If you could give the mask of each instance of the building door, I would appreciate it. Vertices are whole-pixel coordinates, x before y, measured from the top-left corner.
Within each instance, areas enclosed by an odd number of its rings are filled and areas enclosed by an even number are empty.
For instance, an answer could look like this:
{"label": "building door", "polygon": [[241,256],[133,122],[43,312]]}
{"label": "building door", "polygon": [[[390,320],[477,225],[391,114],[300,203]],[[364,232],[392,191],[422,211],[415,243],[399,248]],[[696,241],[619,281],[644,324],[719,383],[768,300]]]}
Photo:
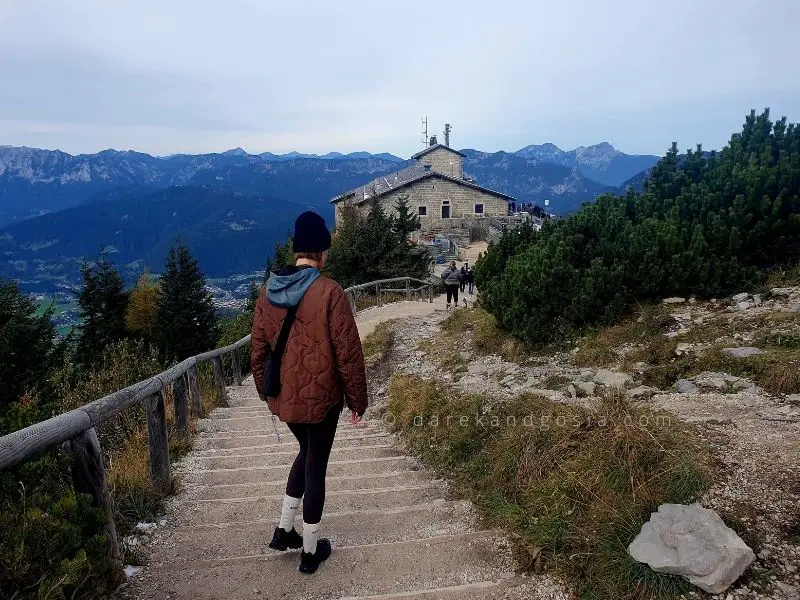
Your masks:
{"label": "building door", "polygon": [[450,217],[450,209],[451,209],[450,205],[442,205],[441,209],[441,213],[442,219],[449,219]]}

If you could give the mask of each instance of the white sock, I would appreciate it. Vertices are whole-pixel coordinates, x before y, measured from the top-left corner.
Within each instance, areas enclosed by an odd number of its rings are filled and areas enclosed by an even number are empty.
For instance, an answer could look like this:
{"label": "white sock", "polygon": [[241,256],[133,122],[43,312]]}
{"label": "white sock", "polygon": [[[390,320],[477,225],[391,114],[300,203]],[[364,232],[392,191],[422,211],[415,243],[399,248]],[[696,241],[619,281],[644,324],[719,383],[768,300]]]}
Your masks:
{"label": "white sock", "polygon": [[303,521],[303,551],[308,554],[313,554],[316,552],[318,539],[318,532],[320,527],[320,523],[313,524],[309,524]]}
{"label": "white sock", "polygon": [[281,515],[279,523],[279,527],[288,532],[294,528],[295,517],[301,503],[301,498],[297,498],[286,495],[284,497]]}

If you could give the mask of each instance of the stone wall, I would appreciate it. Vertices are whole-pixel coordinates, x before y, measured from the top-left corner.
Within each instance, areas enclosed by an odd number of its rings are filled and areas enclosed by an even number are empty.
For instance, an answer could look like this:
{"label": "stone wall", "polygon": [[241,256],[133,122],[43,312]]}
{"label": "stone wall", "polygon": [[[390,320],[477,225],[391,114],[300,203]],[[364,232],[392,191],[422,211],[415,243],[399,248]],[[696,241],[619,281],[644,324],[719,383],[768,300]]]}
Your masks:
{"label": "stone wall", "polygon": [[432,170],[439,172],[448,176],[460,179],[463,178],[463,157],[455,153],[444,148],[439,148],[421,157],[418,161],[422,164],[426,164],[431,165]]}
{"label": "stone wall", "polygon": [[[453,219],[472,219],[493,216],[506,216],[508,212],[508,200],[453,182],[436,178],[430,178],[381,197],[384,208],[389,215],[395,212],[394,206],[400,197],[408,195],[410,207],[417,213],[419,205],[427,208],[427,215],[420,218],[423,229],[437,229],[448,228]],[[449,202],[451,219],[441,219],[441,213],[444,201]],[[478,202],[484,205],[483,217],[475,214],[475,206]]]}

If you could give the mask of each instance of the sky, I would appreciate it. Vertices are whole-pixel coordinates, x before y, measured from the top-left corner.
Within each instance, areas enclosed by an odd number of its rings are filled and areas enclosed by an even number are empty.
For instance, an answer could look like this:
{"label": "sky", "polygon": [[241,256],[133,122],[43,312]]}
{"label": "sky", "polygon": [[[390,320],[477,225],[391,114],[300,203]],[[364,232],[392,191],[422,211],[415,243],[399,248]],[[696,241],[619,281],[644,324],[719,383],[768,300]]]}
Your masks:
{"label": "sky", "polygon": [[252,153],[385,151],[406,157],[422,148],[422,117],[427,115],[429,132],[442,138],[444,123],[451,122],[453,147],[513,151],[529,144],[551,142],[565,149],[607,141],[627,153],[662,154],[673,140],[683,149],[702,143],[706,149],[721,148],[751,109],[770,107],[772,116],[800,120],[800,0],[561,0],[293,1],[253,0],[0,0],[0,144],[35,146],[74,153],[132,149],[155,154],[215,152],[239,146]]}

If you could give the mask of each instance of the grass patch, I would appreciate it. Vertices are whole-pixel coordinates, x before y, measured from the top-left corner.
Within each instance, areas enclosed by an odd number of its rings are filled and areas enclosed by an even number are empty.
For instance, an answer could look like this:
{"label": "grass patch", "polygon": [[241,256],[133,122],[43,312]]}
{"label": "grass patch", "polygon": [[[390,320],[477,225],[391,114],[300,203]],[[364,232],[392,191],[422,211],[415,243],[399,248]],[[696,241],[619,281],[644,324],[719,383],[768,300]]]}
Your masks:
{"label": "grass patch", "polygon": [[471,334],[473,349],[480,355],[497,354],[507,361],[520,364],[525,362],[530,358],[530,353],[524,344],[500,329],[494,316],[479,307],[474,307],[469,309],[457,309],[442,323],[443,343],[447,343],[448,339],[453,340],[464,335]]}
{"label": "grass patch", "polygon": [[524,395],[507,402],[490,405],[484,397],[448,391],[433,382],[398,373],[390,381],[389,411],[395,418],[395,427],[419,456],[453,481],[476,504],[488,526],[502,526],[514,534],[527,567],[532,569],[530,548],[541,549],[540,562],[573,583],[580,598],[614,599],[671,598],[692,588],[680,578],[657,574],[627,556],[626,548],[651,513],[663,502],[689,503],[712,483],[711,459],[690,428],[670,416],[633,407],[619,394],[605,396],[597,413],[578,407],[552,403],[536,396]]}
{"label": "grass patch", "polygon": [[772,271],[767,278],[765,290],[770,290],[776,287],[781,287],[800,286],[800,266],[793,267],[781,267]]}
{"label": "grass patch", "polygon": [[390,320],[378,324],[373,331],[364,339],[363,348],[365,360],[373,364],[382,360],[391,348],[394,340],[394,336],[396,321]]}

